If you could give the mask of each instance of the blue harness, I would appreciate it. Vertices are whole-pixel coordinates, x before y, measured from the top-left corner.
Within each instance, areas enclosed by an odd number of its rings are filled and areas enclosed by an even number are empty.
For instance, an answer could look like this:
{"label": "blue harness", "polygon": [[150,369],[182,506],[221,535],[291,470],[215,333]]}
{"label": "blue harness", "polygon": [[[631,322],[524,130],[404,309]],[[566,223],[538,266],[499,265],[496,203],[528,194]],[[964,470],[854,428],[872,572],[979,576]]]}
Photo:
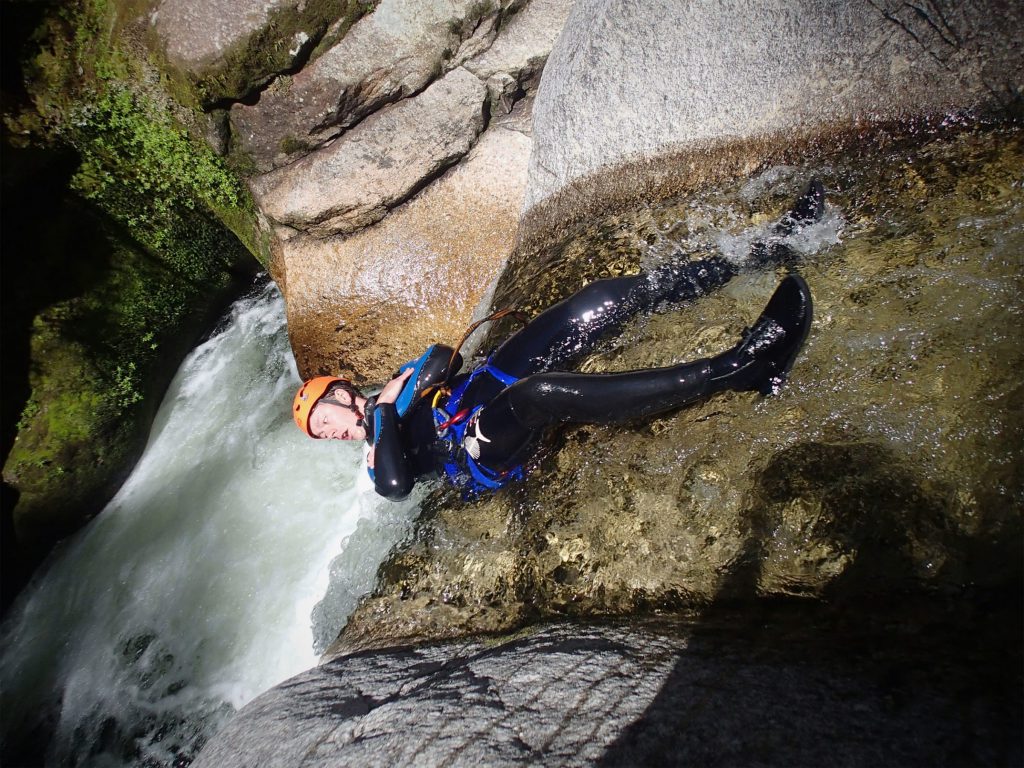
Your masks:
{"label": "blue harness", "polygon": [[485,491],[492,491],[500,488],[512,480],[518,480],[524,478],[524,467],[520,465],[502,472],[496,472],[476,462],[468,452],[461,447],[467,429],[484,404],[477,405],[471,409],[460,409],[462,399],[469,385],[480,375],[488,374],[507,387],[519,380],[491,365],[489,359],[484,365],[474,370],[450,393],[444,408],[433,406],[434,422],[438,437],[446,443],[448,451],[448,459],[443,466],[443,471],[447,479],[454,485],[462,487],[464,495],[473,496]]}

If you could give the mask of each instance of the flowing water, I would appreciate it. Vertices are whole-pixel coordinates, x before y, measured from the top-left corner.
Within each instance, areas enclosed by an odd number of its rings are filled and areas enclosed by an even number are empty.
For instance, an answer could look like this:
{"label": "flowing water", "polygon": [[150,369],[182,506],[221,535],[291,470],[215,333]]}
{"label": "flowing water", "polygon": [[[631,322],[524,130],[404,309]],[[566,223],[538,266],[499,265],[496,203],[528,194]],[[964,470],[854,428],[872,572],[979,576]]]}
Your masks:
{"label": "flowing water", "polygon": [[173,381],[154,424],[148,446],[130,478],[100,516],[58,552],[12,611],[3,628],[3,721],[5,749],[32,732],[37,740],[53,729],[46,760],[52,765],[183,765],[232,712],[269,687],[317,663],[319,651],[336,636],[359,596],[369,589],[378,564],[392,545],[406,534],[416,504],[379,502],[366,475],[360,446],[307,440],[293,427],[287,407],[299,380],[288,344],[282,298],[272,284],[235,304],[219,331],[187,357]]}
{"label": "flowing water", "polygon": [[[867,446],[858,454],[866,468],[883,475],[893,457],[913,467],[940,496],[896,482],[844,486],[830,496],[849,506],[850,518],[924,534],[907,537],[915,574],[936,581],[943,562],[956,560],[950,530],[974,546],[961,569],[945,565],[948,584],[989,576],[1000,584],[1008,566],[995,554],[1020,528],[1020,318],[1024,316],[1024,140],[1017,130],[965,135],[904,150],[896,144],[870,162],[849,158],[832,166],[776,167],[740,183],[614,222],[558,257],[580,262],[570,281],[564,269],[520,276],[539,306],[598,275],[592,272],[654,264],[678,248],[742,258],[811,174],[821,176],[831,194],[822,224],[791,240],[804,259],[801,269],[815,287],[816,325],[790,386],[779,397],[750,408],[742,397],[714,401],[690,417],[658,424],[658,440],[641,430],[619,430],[611,453],[602,439],[568,441],[565,473],[530,480],[529,522],[559,536],[555,540],[593,544],[580,577],[569,578],[563,554],[541,548],[533,573],[543,574],[544,599],[597,613],[630,611],[630,601],[615,602],[618,586],[643,576],[713,599],[722,589],[718,576],[743,544],[746,526],[729,522],[751,452],[811,440],[821,451],[835,445]],[[182,365],[152,430],[151,442],[130,479],[101,516],[54,557],[3,626],[3,725],[5,739],[29,739],[30,747],[54,733],[47,757],[55,765],[183,765],[235,709],[272,685],[314,664],[372,585],[380,560],[409,532],[417,499],[398,505],[375,500],[358,447],[305,440],[291,424],[287,406],[298,380],[287,344],[283,305],[272,286],[238,303],[219,332]],[[483,603],[502,627],[500,583],[485,567],[491,556],[497,572],[535,546],[519,546],[502,504],[443,512],[434,525],[435,545],[418,570],[423,595],[452,593],[471,611]],[[650,367],[706,354],[739,332],[730,323],[738,316],[753,318],[777,279],[771,274],[741,275],[726,291],[627,330],[604,356],[608,368]],[[766,525],[759,588],[771,594],[813,594],[852,556],[823,517],[810,524],[783,498],[777,524]],[[349,629],[371,635],[411,626],[421,636],[422,603],[395,598],[382,615],[371,610]],[[683,485],[659,496],[635,489],[638,499],[666,498],[671,508],[647,514],[643,538],[637,533],[636,510],[608,500],[609,488],[632,494],[631,484]],[[862,515],[863,495],[881,490],[895,492],[891,504]],[[863,559],[865,572],[884,573],[884,551]]]}
{"label": "flowing water", "polygon": [[[825,217],[786,242],[800,257],[793,267],[806,278],[814,296],[814,324],[785,388],[771,398],[726,392],[637,425],[570,426],[556,433],[532,460],[527,481],[472,505],[430,500],[416,537],[425,544],[405,549],[381,572],[386,580],[345,625],[349,646],[515,628],[527,617],[623,616],[761,598],[874,600],[868,596],[924,590],[956,596],[968,588],[1020,584],[1024,481],[1024,344],[1024,132],[1013,126],[953,131],[925,126],[908,137],[877,136],[842,151],[807,158],[589,224],[583,232],[542,252],[517,255],[498,287],[494,304],[535,312],[596,278],[635,272],[681,253],[698,257],[717,252],[741,262],[815,176],[828,191]],[[707,297],[636,320],[581,363],[581,370],[598,373],[671,365],[714,355],[732,346],[762,310],[784,270],[750,269]],[[484,346],[500,342],[518,323],[499,319]]]}

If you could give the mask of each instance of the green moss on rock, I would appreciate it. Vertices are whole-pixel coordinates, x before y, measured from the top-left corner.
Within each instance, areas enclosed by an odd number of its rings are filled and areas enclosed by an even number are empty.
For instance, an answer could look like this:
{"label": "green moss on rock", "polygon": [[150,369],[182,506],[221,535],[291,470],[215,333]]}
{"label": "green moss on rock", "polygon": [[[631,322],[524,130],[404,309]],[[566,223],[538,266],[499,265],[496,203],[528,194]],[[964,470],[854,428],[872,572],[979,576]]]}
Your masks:
{"label": "green moss on rock", "polygon": [[[30,103],[6,113],[5,153],[58,154],[71,160],[63,187],[21,212],[16,231],[6,227],[4,279],[20,286],[17,292],[6,286],[5,297],[19,294],[16,322],[28,360],[18,364],[27,398],[4,468],[4,479],[19,495],[13,514],[14,530],[21,545],[43,551],[98,511],[125,476],[141,450],[155,408],[179,361],[259,265],[269,261],[269,248],[245,185],[196,133],[199,117],[167,96],[167,79],[155,69],[141,40],[138,18],[146,3],[90,0],[53,9],[36,32],[37,50],[24,67]],[[38,184],[30,162],[16,174],[5,166],[5,207]]]}
{"label": "green moss on rock", "polygon": [[343,37],[355,22],[377,5],[359,0],[308,0],[298,7],[287,7],[272,10],[266,23],[252,35],[222,53],[214,63],[200,73],[180,73],[176,74],[176,96],[187,104],[189,97],[206,107],[225,101],[244,99],[278,74],[290,70],[295,66],[296,46],[309,47],[313,56],[326,49],[317,42],[327,36],[335,42]]}

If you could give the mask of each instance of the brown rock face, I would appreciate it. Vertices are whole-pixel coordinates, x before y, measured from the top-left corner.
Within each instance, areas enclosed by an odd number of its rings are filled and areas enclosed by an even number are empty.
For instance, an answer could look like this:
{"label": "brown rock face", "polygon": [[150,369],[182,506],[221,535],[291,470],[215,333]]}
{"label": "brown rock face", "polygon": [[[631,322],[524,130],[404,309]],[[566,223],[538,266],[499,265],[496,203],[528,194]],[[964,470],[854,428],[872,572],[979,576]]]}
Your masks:
{"label": "brown rock face", "polygon": [[458,340],[511,250],[525,188],[525,169],[530,150],[530,107],[539,72],[571,5],[567,0],[492,3],[384,1],[296,74],[279,78],[252,104],[235,104],[231,110],[233,151],[252,160],[260,172],[249,183],[272,236],[275,257],[271,272],[285,291],[293,347],[303,375],[344,371],[363,382],[379,382],[430,342]]}
{"label": "brown rock face", "polygon": [[490,129],[460,165],[376,226],[350,235],[317,240],[300,235],[283,243],[283,261],[287,266],[289,329],[299,369],[309,375],[343,370],[361,381],[376,383],[387,379],[399,363],[417,356],[431,343],[459,341],[480,298],[497,277],[514,242],[519,202],[525,185],[529,138],[510,122]]}

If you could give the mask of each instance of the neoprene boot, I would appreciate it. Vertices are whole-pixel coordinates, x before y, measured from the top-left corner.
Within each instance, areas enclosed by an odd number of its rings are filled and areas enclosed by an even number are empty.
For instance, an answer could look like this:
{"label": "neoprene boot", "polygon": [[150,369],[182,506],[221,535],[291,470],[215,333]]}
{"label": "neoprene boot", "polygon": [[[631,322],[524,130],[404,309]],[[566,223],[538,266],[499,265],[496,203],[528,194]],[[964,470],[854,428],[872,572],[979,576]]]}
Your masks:
{"label": "neoprene boot", "polygon": [[715,391],[724,388],[740,391],[756,390],[766,395],[776,393],[784,382],[809,332],[813,311],[810,291],[802,276],[790,275],[781,282],[758,319],[751,328],[744,332],[743,340],[731,350],[711,360],[711,379]]}
{"label": "neoprene boot", "polygon": [[[784,238],[820,220],[824,214],[825,190],[819,179],[812,179],[806,191],[797,199],[792,207],[773,227],[772,236],[779,238]],[[751,248],[749,263],[755,267],[787,263],[795,258],[795,254],[789,246],[778,240],[756,241]]]}
{"label": "neoprene boot", "polygon": [[788,213],[781,218],[774,228],[774,233],[781,236],[787,236],[804,227],[819,221],[822,217],[824,212],[825,192],[823,185],[818,179],[812,179],[807,189],[801,197],[797,199]]}
{"label": "neoprene boot", "polygon": [[593,423],[620,423],[649,417],[718,392],[756,390],[766,395],[779,391],[809,331],[812,317],[812,303],[809,288],[801,277],[792,274],[781,282],[758,319],[735,347],[715,357],[669,367],[610,374],[584,374],[561,372],[537,374],[521,380],[504,391],[487,410],[495,415],[508,407],[515,422],[531,430],[560,422]]}

